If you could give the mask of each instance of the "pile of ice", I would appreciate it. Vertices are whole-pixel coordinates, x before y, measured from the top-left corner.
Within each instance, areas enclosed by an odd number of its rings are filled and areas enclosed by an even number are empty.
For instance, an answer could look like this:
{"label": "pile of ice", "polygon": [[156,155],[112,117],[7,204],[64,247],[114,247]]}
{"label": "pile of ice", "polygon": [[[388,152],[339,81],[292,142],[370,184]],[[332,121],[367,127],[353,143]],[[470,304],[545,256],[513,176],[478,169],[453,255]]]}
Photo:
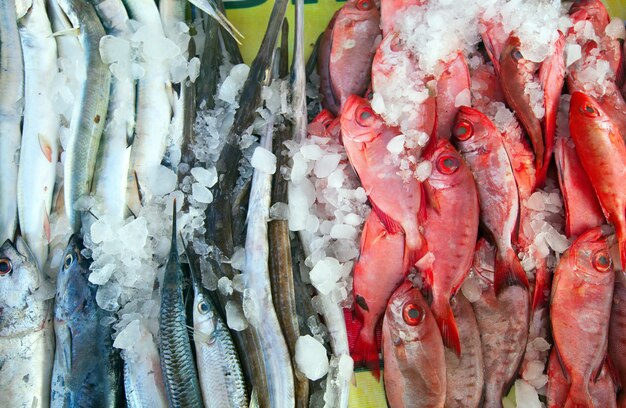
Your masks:
{"label": "pile of ice", "polygon": [[329,137],[311,135],[300,144],[293,142],[286,143],[294,164],[291,169],[281,169],[282,173],[289,177],[289,228],[293,231],[300,231],[308,237],[308,256],[305,261],[306,266],[311,269],[310,275],[303,277],[306,282],[311,282],[319,293],[331,296],[338,303],[344,303],[348,307],[351,300],[352,279],[350,275],[354,261],[359,255],[359,236],[370,209],[367,203],[367,196],[351,166],[348,162],[344,147],[336,140]]}

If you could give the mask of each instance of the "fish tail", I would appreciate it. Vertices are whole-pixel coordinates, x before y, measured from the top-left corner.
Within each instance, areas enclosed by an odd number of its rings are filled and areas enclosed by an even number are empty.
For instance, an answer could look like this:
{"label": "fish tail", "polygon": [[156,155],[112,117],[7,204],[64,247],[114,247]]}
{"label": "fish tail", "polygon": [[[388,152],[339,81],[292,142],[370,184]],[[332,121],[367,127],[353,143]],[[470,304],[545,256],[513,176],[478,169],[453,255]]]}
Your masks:
{"label": "fish tail", "polygon": [[364,326],[359,332],[354,344],[353,355],[352,354],[355,363],[360,364],[368,368],[376,379],[378,382],[380,379],[380,367],[379,352],[376,339],[375,332],[366,326]]}
{"label": "fish tail", "polygon": [[495,263],[494,286],[496,294],[497,295],[508,286],[518,285],[528,289],[529,285],[528,279],[524,270],[514,250],[509,247],[504,254],[498,252]]}
{"label": "fish tail", "polygon": [[567,397],[565,404],[565,408],[585,408],[594,407],[595,405],[589,391],[588,382],[581,381],[577,381],[576,378],[573,378]]}
{"label": "fish tail", "polygon": [[403,269],[405,276],[409,273],[411,268],[415,266],[418,261],[428,252],[425,241],[422,235],[418,232],[414,234],[405,234],[405,242],[403,260]]}
{"label": "fish tail", "polygon": [[545,260],[539,264],[536,270],[535,277],[535,286],[533,295],[532,306],[532,310],[533,312],[544,307],[548,305],[550,286],[551,288],[550,275]]}
{"label": "fish tail", "polygon": [[443,344],[456,353],[456,355],[460,357],[461,351],[460,338],[457,325],[449,302],[446,297],[435,298],[431,307],[431,311],[433,312],[436,321],[441,333]]}

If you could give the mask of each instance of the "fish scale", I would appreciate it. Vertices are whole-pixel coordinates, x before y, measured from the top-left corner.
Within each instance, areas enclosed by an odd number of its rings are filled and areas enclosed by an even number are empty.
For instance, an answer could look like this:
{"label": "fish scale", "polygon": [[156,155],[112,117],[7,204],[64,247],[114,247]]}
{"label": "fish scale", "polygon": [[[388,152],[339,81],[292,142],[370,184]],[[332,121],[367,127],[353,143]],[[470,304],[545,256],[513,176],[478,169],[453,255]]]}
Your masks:
{"label": "fish scale", "polygon": [[183,275],[179,261],[176,240],[176,206],[174,202],[173,209],[172,244],[169,257],[166,266],[161,294],[161,304],[159,324],[161,336],[159,349],[161,357],[161,363],[165,385],[170,407],[203,407],[202,403],[199,384],[192,352],[187,330],[182,288],[183,284]]}

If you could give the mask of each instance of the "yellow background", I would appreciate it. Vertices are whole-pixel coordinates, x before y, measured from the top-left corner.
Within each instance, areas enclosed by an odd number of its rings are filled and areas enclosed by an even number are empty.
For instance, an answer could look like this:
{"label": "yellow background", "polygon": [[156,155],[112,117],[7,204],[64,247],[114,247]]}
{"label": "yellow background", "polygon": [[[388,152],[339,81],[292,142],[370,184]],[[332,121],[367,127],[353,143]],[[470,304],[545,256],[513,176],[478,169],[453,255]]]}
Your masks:
{"label": "yellow background", "polygon": [[[245,62],[249,64],[254,58],[261,43],[274,2],[267,1],[261,5],[249,8],[235,9],[228,9],[227,14],[230,20],[241,31],[245,38],[242,42],[241,49]],[[377,408],[386,407],[386,402],[381,376],[381,383],[377,382],[369,372],[361,371],[354,373],[356,386],[351,386],[349,406],[353,408]],[[306,57],[308,57],[319,34],[324,30],[335,11],[345,3],[332,0],[320,0],[316,4],[305,4],[305,35]],[[612,16],[617,16],[626,20],[626,0],[603,0]],[[290,2],[287,10],[290,32],[290,58],[293,43],[294,17],[294,5]]]}

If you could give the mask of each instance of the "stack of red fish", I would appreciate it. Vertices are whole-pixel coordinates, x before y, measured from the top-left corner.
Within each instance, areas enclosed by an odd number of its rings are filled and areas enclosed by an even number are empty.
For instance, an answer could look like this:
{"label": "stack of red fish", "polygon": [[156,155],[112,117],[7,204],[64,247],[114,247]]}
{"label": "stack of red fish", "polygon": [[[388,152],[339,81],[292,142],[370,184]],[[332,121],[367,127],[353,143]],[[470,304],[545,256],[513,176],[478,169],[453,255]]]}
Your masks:
{"label": "stack of red fish", "polygon": [[[396,16],[409,6],[427,3],[381,0],[380,8],[373,0],[350,0],[334,16],[322,38],[317,62],[324,110],[314,121],[323,125],[330,136],[341,138],[350,162],[369,197],[372,211],[361,235],[360,257],[354,268],[354,315],[360,328],[352,352],[356,364],[368,366],[378,378],[382,352],[387,399],[392,407],[497,407],[532,356],[524,356],[529,341],[550,333],[554,343],[548,365],[547,403],[551,407],[607,407],[626,404],[615,395],[626,382],[626,279],[614,267],[626,264],[626,148],[622,135],[626,136],[626,105],[622,95],[623,51],[619,40],[605,34],[610,19],[600,0],[577,0],[568,12],[572,22],[566,32],[559,32],[551,54],[540,63],[532,62],[521,53],[520,38],[495,21],[485,22],[483,63],[469,67],[463,52],[446,61],[442,70],[419,79],[432,87],[422,101],[406,108],[402,125],[391,126],[373,108],[372,95],[385,95],[389,81],[398,81],[397,67],[410,68],[415,59],[394,26]],[[548,185],[558,186],[565,204],[565,234],[572,244],[555,263],[529,250],[535,240],[527,226],[538,215],[524,205],[534,193]],[[491,107],[494,102],[507,105],[516,115],[504,129],[496,126]],[[469,302],[460,290],[469,273],[479,284],[479,296]],[[608,66],[607,79],[597,82],[584,73],[599,62]],[[566,67],[566,40],[580,46],[580,59]],[[540,116],[527,89],[530,81],[543,92]],[[557,131],[558,109],[569,102],[568,123]],[[533,267],[523,267],[518,253],[534,253]],[[619,252],[609,253],[615,230]],[[531,358],[547,361],[548,349]],[[403,86],[412,87],[412,76],[407,74]],[[414,129],[416,137],[410,138],[405,129]],[[382,330],[382,350],[377,338]]]}

